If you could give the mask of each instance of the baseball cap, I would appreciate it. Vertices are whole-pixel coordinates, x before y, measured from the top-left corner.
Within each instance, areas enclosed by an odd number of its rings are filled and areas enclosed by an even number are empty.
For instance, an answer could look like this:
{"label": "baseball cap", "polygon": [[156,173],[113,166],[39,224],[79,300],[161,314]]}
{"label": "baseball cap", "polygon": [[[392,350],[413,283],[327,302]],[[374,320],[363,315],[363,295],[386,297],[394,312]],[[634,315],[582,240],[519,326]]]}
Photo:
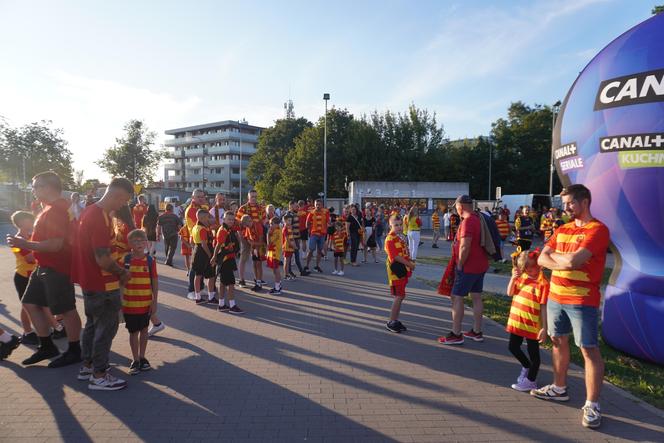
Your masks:
{"label": "baseball cap", "polygon": [[456,199],[455,204],[471,204],[473,203],[473,199],[470,196],[466,195],[461,195]]}

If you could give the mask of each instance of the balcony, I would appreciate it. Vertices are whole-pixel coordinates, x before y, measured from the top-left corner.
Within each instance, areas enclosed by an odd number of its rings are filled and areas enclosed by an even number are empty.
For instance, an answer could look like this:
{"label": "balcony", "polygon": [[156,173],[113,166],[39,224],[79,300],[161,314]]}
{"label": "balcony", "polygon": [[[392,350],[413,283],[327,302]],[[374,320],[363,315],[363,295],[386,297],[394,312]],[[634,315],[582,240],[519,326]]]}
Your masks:
{"label": "balcony", "polygon": [[164,146],[171,147],[201,143],[231,140],[240,140],[247,143],[257,143],[258,139],[258,135],[245,134],[236,132],[224,131],[224,132],[183,137],[164,140]]}

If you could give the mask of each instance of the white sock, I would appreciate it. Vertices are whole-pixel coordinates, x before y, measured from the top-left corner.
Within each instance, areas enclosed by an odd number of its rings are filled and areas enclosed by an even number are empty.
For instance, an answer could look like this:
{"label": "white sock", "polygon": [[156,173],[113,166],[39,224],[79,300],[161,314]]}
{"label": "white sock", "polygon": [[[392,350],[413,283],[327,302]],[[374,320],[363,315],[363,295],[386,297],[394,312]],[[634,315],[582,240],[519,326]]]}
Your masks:
{"label": "white sock", "polygon": [[594,408],[595,409],[599,410],[600,409],[599,404],[598,402],[592,402],[588,400],[586,400],[584,407],[586,406],[590,406]]}
{"label": "white sock", "polygon": [[199,300],[201,299],[201,295],[200,292],[195,292],[195,300]]}
{"label": "white sock", "polygon": [[211,300],[216,297],[216,292],[212,292],[208,294],[208,300]]}
{"label": "white sock", "polygon": [[59,331],[58,332],[63,330],[63,325],[59,323],[57,323],[57,324],[54,328],[55,331]]}
{"label": "white sock", "polygon": [[555,392],[556,392],[560,394],[562,393],[566,390],[566,386],[560,387],[554,384],[553,387]]}
{"label": "white sock", "polygon": [[275,283],[275,289],[280,290],[281,290],[282,284],[281,286],[281,282],[277,282],[279,283]]}
{"label": "white sock", "polygon": [[235,300],[233,299],[234,300],[229,300],[229,305],[231,308],[235,306],[236,304]]}
{"label": "white sock", "polygon": [[4,333],[0,335],[0,342],[4,343],[8,343],[11,341],[12,335],[6,332],[4,332]]}

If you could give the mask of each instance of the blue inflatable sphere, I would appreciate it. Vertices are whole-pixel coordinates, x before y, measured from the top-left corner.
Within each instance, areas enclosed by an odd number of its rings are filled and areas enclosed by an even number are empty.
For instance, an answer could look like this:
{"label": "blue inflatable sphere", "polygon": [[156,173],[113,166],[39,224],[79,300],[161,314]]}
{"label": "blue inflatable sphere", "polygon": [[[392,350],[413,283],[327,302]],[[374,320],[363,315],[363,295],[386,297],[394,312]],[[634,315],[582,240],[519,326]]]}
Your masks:
{"label": "blue inflatable sphere", "polygon": [[609,344],[632,355],[664,365],[664,14],[659,14],[627,31],[604,48],[582,71],[565,98],[554,132],[554,152],[555,164],[563,185],[582,183],[592,191],[591,213],[610,228],[616,264],[604,297],[602,335]]}

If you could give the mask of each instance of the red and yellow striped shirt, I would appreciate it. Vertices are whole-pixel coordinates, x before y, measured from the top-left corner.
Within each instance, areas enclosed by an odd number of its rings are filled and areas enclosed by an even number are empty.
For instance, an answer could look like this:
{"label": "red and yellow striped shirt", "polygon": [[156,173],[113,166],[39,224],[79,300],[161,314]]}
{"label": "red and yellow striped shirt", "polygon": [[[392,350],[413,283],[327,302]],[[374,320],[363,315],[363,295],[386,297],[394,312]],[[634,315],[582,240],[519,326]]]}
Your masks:
{"label": "red and yellow striped shirt", "polygon": [[528,276],[525,272],[515,280],[515,288],[517,292],[513,297],[506,329],[506,331],[528,339],[537,339],[538,332],[541,328],[541,308],[546,305],[549,291],[549,283],[543,275],[537,279]]}
{"label": "red and yellow striped shirt", "polygon": [[495,222],[498,229],[499,234],[502,240],[505,240],[509,234],[510,230],[510,227],[508,222],[504,220],[497,219]]}
{"label": "red and yellow striped shirt", "polygon": [[14,253],[16,261],[15,273],[25,278],[29,277],[32,272],[37,266],[36,261],[32,258],[32,263],[28,262],[27,257],[32,251],[25,249],[15,248],[11,248]]}
{"label": "red and yellow striped shirt", "polygon": [[153,297],[153,287],[151,279],[157,279],[156,266],[156,260],[152,260],[151,271],[148,267],[148,260],[146,255],[142,258],[131,258],[129,264],[129,270],[131,277],[123,290],[122,307],[123,313],[130,314],[145,314],[149,312]]}
{"label": "red and yellow striped shirt", "polygon": [[400,279],[391,271],[391,265],[397,256],[400,256],[410,260],[409,250],[404,240],[398,235],[391,231],[390,232],[385,239],[384,249],[387,255],[386,264],[389,285],[392,286],[396,283],[407,282],[408,276],[412,273],[409,271],[407,276]]}
{"label": "red and yellow striped shirt", "polygon": [[323,236],[327,234],[327,228],[330,221],[329,213],[327,209],[322,208],[312,210],[308,215],[306,221],[306,225],[309,230],[309,234],[312,235]]}
{"label": "red and yellow striped shirt", "polygon": [[268,241],[267,258],[275,260],[281,260],[282,253],[283,247],[283,243],[281,228],[277,226],[271,226],[268,235]]}
{"label": "red and yellow striped shirt", "polygon": [[341,230],[342,231],[337,231],[331,236],[334,252],[339,253],[343,253],[345,250],[346,241],[347,235],[345,231]]}
{"label": "red and yellow striped shirt", "polygon": [[432,222],[432,226],[433,230],[440,230],[440,219],[439,215],[437,211],[434,211],[431,217]]}
{"label": "red and yellow striped shirt", "polygon": [[601,222],[593,219],[583,226],[576,226],[573,221],[562,226],[555,230],[547,246],[557,253],[562,254],[572,254],[583,248],[589,250],[592,254],[591,258],[578,269],[564,271],[554,270],[551,277],[550,292],[551,299],[563,304],[583,305],[599,307],[600,303],[600,284],[606,260],[606,254],[610,240],[609,229]]}
{"label": "red and yellow striped shirt", "polygon": [[[294,240],[294,230],[290,227],[285,224],[282,230],[282,235],[283,251],[286,253],[291,253],[295,251],[291,244]],[[298,234],[299,236],[299,231]]]}

